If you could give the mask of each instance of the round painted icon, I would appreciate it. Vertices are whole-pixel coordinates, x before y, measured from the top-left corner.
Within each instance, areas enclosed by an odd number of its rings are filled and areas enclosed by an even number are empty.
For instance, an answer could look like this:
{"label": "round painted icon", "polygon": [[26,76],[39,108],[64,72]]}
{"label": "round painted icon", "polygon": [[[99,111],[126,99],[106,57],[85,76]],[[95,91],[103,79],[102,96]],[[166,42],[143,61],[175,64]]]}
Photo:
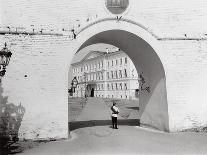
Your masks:
{"label": "round painted icon", "polygon": [[105,1],[106,7],[112,14],[121,14],[128,8],[129,4],[129,0],[107,0]]}

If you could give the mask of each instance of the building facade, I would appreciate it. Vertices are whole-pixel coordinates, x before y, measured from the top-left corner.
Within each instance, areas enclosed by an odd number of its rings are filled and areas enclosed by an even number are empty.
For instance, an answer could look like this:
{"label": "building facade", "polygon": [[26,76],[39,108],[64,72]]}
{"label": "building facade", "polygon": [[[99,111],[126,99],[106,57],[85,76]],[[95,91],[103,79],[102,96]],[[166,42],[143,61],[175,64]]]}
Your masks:
{"label": "building facade", "polygon": [[130,99],[137,99],[137,91],[139,87],[138,80],[138,75],[135,67],[133,63],[129,57],[122,51],[119,50],[114,52],[110,52],[91,51],[81,60],[72,64],[73,76],[77,78],[78,84],[76,89],[73,95],[75,97],[84,97],[85,95],[91,97],[109,98]]}

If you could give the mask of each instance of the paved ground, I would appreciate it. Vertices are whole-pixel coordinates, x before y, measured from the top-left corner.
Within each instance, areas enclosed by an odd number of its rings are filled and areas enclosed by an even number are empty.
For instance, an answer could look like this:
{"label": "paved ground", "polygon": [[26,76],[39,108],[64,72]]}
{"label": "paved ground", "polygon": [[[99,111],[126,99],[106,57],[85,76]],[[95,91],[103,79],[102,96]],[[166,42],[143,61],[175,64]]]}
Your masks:
{"label": "paved ground", "polygon": [[[106,155],[116,154],[120,155],[125,154],[175,154],[177,155],[182,154],[190,155],[188,154],[207,154],[207,133],[165,133],[154,130],[136,126],[130,126],[130,124],[126,124],[120,125],[118,130],[112,129],[110,124],[103,122],[110,121],[110,114],[109,107],[103,104],[102,100],[98,101],[98,102],[90,98],[87,104],[77,121],[81,124],[80,122],[85,122],[84,125],[77,126],[71,131],[72,139],[64,141],[54,142],[48,143],[32,149],[28,150],[20,154],[27,155],[83,155],[97,155],[102,154]],[[120,117],[119,122],[126,121],[126,119]],[[91,126],[91,121],[88,120],[92,118],[93,122]]]}

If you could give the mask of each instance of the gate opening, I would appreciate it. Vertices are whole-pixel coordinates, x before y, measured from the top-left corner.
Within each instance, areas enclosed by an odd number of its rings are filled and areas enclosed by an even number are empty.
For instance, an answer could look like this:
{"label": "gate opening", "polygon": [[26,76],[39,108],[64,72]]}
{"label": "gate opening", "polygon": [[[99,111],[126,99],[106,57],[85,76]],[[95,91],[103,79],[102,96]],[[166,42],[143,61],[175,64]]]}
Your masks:
{"label": "gate opening", "polygon": [[142,124],[151,126],[164,131],[169,131],[168,109],[167,98],[166,85],[166,81],[165,72],[162,63],[155,50],[144,40],[134,33],[123,30],[112,29],[114,30],[103,31],[92,36],[86,39],[79,47],[77,51],[78,53],[82,49],[90,45],[100,43],[110,44],[119,48],[126,52],[126,53],[130,58],[133,62],[140,76],[139,95],[139,103],[140,123]]}

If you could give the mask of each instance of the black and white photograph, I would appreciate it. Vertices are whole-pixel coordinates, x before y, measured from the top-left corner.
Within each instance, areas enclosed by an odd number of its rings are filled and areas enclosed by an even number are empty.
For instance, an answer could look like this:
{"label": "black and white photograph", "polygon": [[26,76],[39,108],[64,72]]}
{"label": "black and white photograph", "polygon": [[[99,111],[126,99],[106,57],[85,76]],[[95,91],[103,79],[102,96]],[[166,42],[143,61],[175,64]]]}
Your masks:
{"label": "black and white photograph", "polygon": [[0,155],[147,155],[203,155],[207,154],[207,33],[207,0],[201,0],[77,0],[0,0]]}

